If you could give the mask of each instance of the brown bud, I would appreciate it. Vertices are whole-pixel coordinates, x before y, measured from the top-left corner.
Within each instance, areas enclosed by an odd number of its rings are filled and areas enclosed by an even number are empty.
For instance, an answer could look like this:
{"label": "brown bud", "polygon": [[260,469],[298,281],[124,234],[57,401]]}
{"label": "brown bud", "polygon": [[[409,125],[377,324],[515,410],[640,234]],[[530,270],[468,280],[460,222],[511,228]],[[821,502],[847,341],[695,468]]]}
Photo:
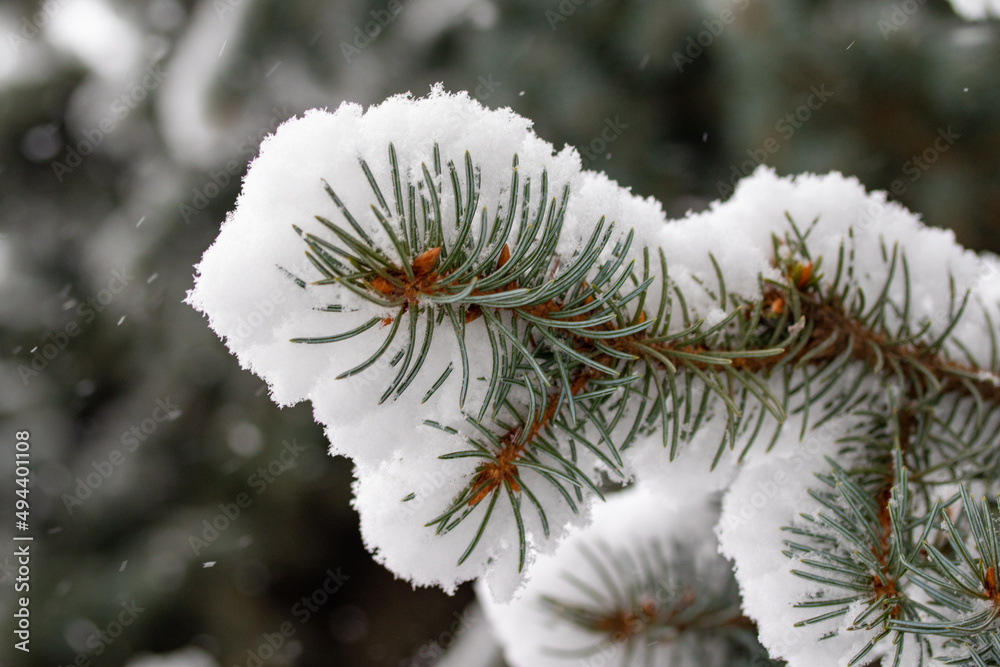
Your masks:
{"label": "brown bud", "polygon": [[426,275],[432,270],[437,263],[441,252],[441,246],[427,250],[416,257],[413,261],[412,265],[415,275],[419,277]]}
{"label": "brown bud", "polygon": [[506,264],[510,257],[510,252],[508,244],[504,244],[503,248],[502,248],[497,261],[497,269],[499,269]]}
{"label": "brown bud", "polygon": [[799,276],[796,282],[797,287],[801,289],[803,287],[808,283],[812,275],[812,269],[813,265],[810,261],[800,266]]}
{"label": "brown bud", "polygon": [[388,281],[380,276],[372,280],[371,283],[372,288],[384,295],[390,295],[393,291],[393,285]]}

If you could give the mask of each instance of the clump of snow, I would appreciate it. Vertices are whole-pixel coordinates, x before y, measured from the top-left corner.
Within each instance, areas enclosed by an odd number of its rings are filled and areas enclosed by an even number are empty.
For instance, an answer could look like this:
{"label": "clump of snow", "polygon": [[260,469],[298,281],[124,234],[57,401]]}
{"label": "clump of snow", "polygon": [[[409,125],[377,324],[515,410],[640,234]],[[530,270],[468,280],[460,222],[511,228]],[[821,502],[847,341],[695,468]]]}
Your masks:
{"label": "clump of snow", "polygon": [[[517,574],[517,533],[504,533],[513,550],[497,543],[500,527],[510,528],[508,500],[502,498],[487,535],[465,568],[455,566],[488,500],[461,527],[442,539],[423,526],[447,508],[453,495],[472,480],[473,459],[438,460],[439,455],[468,448],[460,435],[448,435],[425,425],[426,420],[457,429],[465,422],[459,404],[461,357],[455,334],[447,324],[437,326],[423,370],[406,392],[378,405],[397,370],[392,363],[408,338],[404,333],[374,366],[351,378],[333,379],[372,354],[384,341],[387,327],[381,325],[347,342],[335,344],[294,344],[292,338],[321,337],[354,329],[374,316],[392,315],[338,286],[296,287],[289,273],[308,282],[321,278],[303,255],[306,246],[291,225],[325,238],[331,235],[313,216],[320,215],[343,225],[343,216],[323,185],[327,181],[369,236],[389,248],[389,241],[370,207],[376,198],[359,162],[364,159],[387,196],[393,196],[388,145],[393,144],[404,184],[421,185],[424,165],[433,173],[435,143],[440,147],[445,193],[449,187],[447,164],[452,160],[464,180],[464,157],[467,150],[480,172],[480,204],[492,216],[508,205],[512,160],[518,155],[521,188],[530,179],[533,195],[529,212],[537,212],[543,170],[547,174],[549,198],[560,198],[565,187],[578,194],[595,182],[595,193],[571,196],[562,247],[567,253],[589,237],[602,211],[632,215],[637,210],[661,223],[666,219],[658,204],[633,197],[601,176],[581,173],[579,155],[570,147],[559,152],[532,133],[530,121],[507,110],[490,111],[464,93],[449,95],[437,87],[425,99],[396,96],[365,112],[358,105],[345,103],[332,113],[317,109],[286,123],[262,144],[260,156],[251,164],[236,209],[228,216],[215,243],[203,256],[188,302],[203,312],[242,364],[264,378],[279,406],[309,399],[330,440],[332,453],[352,456],[358,469],[357,506],[368,544],[389,567],[416,583],[451,588],[494,567]],[[465,410],[476,413],[486,394],[493,356],[481,321],[470,323],[466,335],[471,373]],[[403,496],[418,489],[425,474],[442,482],[409,507],[417,508],[404,535],[398,528]],[[428,403],[421,400],[450,363],[457,369]],[[448,234],[454,216],[453,200],[442,195],[442,216]],[[533,509],[528,509],[526,531],[542,535]],[[571,512],[549,526],[556,535],[573,516]],[[550,490],[536,480],[535,492],[548,503]],[[320,311],[332,303],[344,307],[341,313]],[[415,334],[422,340],[426,320],[421,319]],[[521,199],[511,238],[516,238]],[[499,589],[513,591],[515,584],[498,585]]]}

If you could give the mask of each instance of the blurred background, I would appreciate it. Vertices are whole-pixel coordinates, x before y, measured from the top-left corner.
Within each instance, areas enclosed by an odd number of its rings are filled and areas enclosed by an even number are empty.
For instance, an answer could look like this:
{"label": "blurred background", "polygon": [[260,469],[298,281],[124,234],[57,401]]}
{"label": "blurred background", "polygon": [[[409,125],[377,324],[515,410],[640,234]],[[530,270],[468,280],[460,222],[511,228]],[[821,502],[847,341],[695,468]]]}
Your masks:
{"label": "blurred background", "polygon": [[[336,108],[344,99],[370,105],[398,92],[426,93],[434,82],[532,118],[539,135],[556,145],[577,145],[587,167],[604,171],[639,194],[656,196],[673,217],[728,196],[737,180],[764,162],[782,173],[842,171],[893,197],[974,249],[1000,251],[1000,23],[963,21],[944,0],[173,0],[6,0],[0,7],[0,471],[0,664],[32,666],[503,665],[467,585],[452,597],[397,581],[365,552],[352,507],[350,463],[330,456],[308,405],[278,410],[260,379],[241,369],[200,316],[181,302],[192,283],[193,266],[213,240],[261,140],[284,120],[313,107]],[[12,534],[31,535],[30,654],[14,650],[18,568]],[[15,528],[15,433],[30,431],[29,530]]]}

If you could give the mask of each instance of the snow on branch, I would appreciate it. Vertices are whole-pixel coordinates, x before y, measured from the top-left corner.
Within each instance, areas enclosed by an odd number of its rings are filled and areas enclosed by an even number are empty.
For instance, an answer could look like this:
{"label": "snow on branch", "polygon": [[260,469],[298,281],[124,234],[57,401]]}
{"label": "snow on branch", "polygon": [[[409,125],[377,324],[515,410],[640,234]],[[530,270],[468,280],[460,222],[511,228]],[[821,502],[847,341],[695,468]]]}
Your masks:
{"label": "snow on branch", "polygon": [[[863,664],[881,655],[913,665],[914,657],[988,655],[990,638],[982,633],[1000,616],[995,580],[995,527],[987,517],[939,528],[939,518],[957,510],[960,493],[995,491],[1000,399],[997,334],[1000,262],[959,248],[950,232],[925,227],[915,215],[839,173],[782,178],[764,167],[739,183],[731,199],[675,221],[659,205],[582,166],[576,149],[555,149],[534,134],[527,119],[436,88],[425,98],[399,95],[365,111],[353,103],[288,121],[264,142],[245,179],[241,196],[200,265],[188,302],[203,313],[243,366],[265,378],[279,406],[309,400],[335,454],[356,464],[355,501],[365,542],[376,558],[409,582],[452,590],[462,582],[483,577],[496,601],[510,601],[533,575],[544,589],[548,561],[567,535],[589,523],[594,500],[615,500],[600,510],[632,516],[620,487],[638,481],[668,507],[698,501],[717,510],[698,513],[697,542],[714,544],[714,525],[742,592],[741,629],[756,631],[772,656],[794,665]],[[547,594],[549,611],[575,622],[576,634],[597,633],[628,617],[655,643],[694,627],[644,615],[642,600],[592,607]],[[651,529],[670,545],[663,571],[683,571],[700,545],[676,535],[670,521]],[[965,554],[959,535],[972,536],[993,556]]]}

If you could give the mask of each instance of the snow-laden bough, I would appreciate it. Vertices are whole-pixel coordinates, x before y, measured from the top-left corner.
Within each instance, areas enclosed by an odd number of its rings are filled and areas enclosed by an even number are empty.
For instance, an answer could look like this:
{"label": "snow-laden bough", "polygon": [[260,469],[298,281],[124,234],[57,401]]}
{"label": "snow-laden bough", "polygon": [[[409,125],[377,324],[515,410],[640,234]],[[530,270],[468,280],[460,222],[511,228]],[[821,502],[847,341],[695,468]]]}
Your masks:
{"label": "snow-laden bough", "polygon": [[[636,576],[675,578],[718,535],[743,597],[739,615],[705,615],[720,627],[696,626],[724,643],[712,651],[727,656],[743,632],[791,665],[860,664],[881,655],[892,661],[989,654],[981,629],[1000,616],[987,508],[966,493],[993,490],[1000,399],[997,334],[1000,262],[959,248],[950,232],[925,227],[911,212],[838,173],[783,178],[763,167],[739,183],[731,199],[672,221],[659,204],[582,167],[575,148],[554,149],[520,116],[435,87],[427,97],[396,96],[366,110],[348,103],[290,120],[262,143],[235,207],[201,262],[187,301],[203,313],[241,364],[266,380],[279,406],[309,400],[330,442],[330,452],[354,460],[355,500],[366,545],[398,577],[451,592],[462,582],[482,577],[497,603],[551,589],[553,573],[579,558],[564,540],[637,540],[636,551],[607,551],[616,561],[662,541],[664,558],[629,570]],[[635,596],[623,604],[582,609],[580,588],[530,613],[577,619],[559,632],[606,648],[618,621],[621,641],[675,642],[692,624],[667,622]],[[638,508],[654,501],[660,508],[708,507],[661,521]],[[974,557],[954,547],[962,534],[977,544]],[[680,593],[677,613],[700,606]],[[608,496],[591,528],[592,504]],[[617,490],[636,481],[645,491]]]}

